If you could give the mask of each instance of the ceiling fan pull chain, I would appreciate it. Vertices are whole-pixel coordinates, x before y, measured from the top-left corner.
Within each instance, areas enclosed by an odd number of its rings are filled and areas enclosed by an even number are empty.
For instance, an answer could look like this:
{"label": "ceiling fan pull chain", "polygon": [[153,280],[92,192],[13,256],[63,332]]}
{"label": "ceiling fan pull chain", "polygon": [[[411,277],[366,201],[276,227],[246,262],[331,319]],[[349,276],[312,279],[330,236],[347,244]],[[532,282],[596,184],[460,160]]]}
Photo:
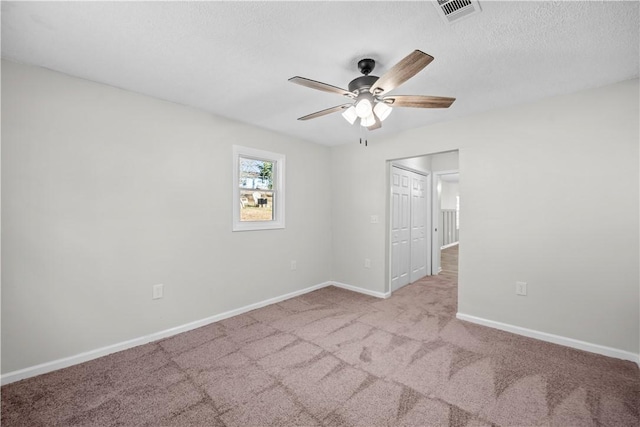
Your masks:
{"label": "ceiling fan pull chain", "polygon": [[361,136],[360,139],[360,143],[362,146],[363,140],[364,137],[364,146],[366,147],[368,146],[368,142],[367,137],[365,134],[368,134],[368,129],[365,129],[367,128],[361,126],[360,129]]}
{"label": "ceiling fan pull chain", "polygon": [[365,138],[365,147],[369,146],[368,145],[368,136],[370,132],[368,128],[363,126],[361,126],[361,132],[364,134]]}

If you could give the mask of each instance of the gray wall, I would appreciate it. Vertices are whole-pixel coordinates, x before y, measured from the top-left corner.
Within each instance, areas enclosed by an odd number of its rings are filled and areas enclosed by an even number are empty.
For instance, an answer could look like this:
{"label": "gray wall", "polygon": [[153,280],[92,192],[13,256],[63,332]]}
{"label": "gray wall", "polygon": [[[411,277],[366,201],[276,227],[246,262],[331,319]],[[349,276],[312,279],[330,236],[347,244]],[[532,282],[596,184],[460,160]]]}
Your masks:
{"label": "gray wall", "polygon": [[441,171],[449,171],[458,170],[459,166],[459,154],[456,150],[452,152],[440,153],[439,154],[430,156],[432,160],[431,161],[431,167],[432,171],[436,172]]}
{"label": "gray wall", "polygon": [[[153,333],[327,281],[331,271],[331,238],[328,174],[329,148],[233,122],[188,108],[46,70],[2,61],[2,373],[9,372]],[[286,230],[231,233],[231,175],[232,143],[283,153],[287,156]],[[151,300],[152,284],[165,284],[165,299]],[[297,260],[297,271],[289,270],[292,259]]]}
{"label": "gray wall", "polygon": [[[459,149],[460,188],[465,229],[461,234],[459,312],[636,353],[640,350],[639,287],[638,80],[631,81],[409,131],[364,147],[349,144],[331,149],[206,114],[200,111],[44,70],[2,61],[2,373],[6,373],[149,334],[331,280],[381,292],[385,290],[387,160]],[[231,144],[241,144],[287,155],[287,229],[258,232],[231,233]],[[529,295],[525,298],[515,296],[515,280],[529,281]],[[151,301],[151,285],[165,283],[165,299]],[[364,257],[372,260],[372,269],[363,268]],[[378,224],[369,223],[373,213],[381,218]],[[290,260],[297,260],[297,271],[290,271]]]}
{"label": "gray wall", "polygon": [[442,181],[441,184],[441,203],[440,205],[441,209],[451,209],[455,210],[457,205],[457,196],[459,196],[459,185],[458,183]]}
{"label": "gray wall", "polygon": [[[459,281],[459,312],[473,316],[623,350],[637,354],[639,347],[639,179],[638,144],[639,112],[638,79],[562,96],[405,132],[386,140],[370,141],[367,151],[352,145],[336,146],[332,151],[333,182],[332,222],[334,243],[333,276],[335,280],[380,292],[385,290],[385,263],[387,259],[385,213],[387,195],[386,160],[459,149],[461,216],[465,221],[460,236]],[[528,297],[515,296],[515,281],[528,281]],[[380,215],[380,224],[369,224],[367,217],[372,214]],[[371,269],[362,268],[364,258],[372,259]]]}

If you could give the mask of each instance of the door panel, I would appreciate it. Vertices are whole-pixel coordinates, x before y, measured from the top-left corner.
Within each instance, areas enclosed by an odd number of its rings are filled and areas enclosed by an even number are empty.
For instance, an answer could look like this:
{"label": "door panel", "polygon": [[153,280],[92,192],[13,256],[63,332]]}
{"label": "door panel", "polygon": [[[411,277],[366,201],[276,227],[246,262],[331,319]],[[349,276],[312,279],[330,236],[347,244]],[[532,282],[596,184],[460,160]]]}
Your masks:
{"label": "door panel", "polygon": [[411,208],[412,212],[411,219],[411,282],[418,280],[427,275],[426,267],[427,261],[426,217],[427,213],[426,192],[426,176],[413,173],[411,177],[412,181],[411,192]]}
{"label": "door panel", "polygon": [[410,173],[396,167],[392,167],[392,178],[391,182],[392,192],[391,220],[392,224],[391,236],[392,264],[391,291],[395,290],[409,283],[410,279],[410,202],[411,193],[410,184]]}
{"label": "door panel", "polygon": [[[392,231],[392,240],[391,244],[392,258],[391,268],[392,272],[392,290],[394,281],[397,282],[399,274],[400,259],[399,240],[400,203],[400,195],[394,191],[392,194],[391,213]],[[395,181],[399,184],[399,179]]]}

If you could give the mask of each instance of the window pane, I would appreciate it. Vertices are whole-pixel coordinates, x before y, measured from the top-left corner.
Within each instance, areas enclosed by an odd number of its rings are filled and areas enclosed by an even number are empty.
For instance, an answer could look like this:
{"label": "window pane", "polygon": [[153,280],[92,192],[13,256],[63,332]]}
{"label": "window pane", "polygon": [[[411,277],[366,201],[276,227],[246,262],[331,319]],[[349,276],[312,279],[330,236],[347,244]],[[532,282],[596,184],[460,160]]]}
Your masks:
{"label": "window pane", "polygon": [[253,159],[240,157],[239,168],[239,176],[240,198],[241,207],[240,212],[240,221],[270,221],[274,220],[273,209],[274,193],[273,188],[273,178],[274,162]]}
{"label": "window pane", "polygon": [[273,190],[273,179],[274,163],[272,162],[253,159],[240,157],[239,168],[239,188],[244,189]]}
{"label": "window pane", "polygon": [[240,211],[240,221],[274,221],[273,210],[275,195],[274,191],[254,190],[250,190],[240,189],[240,202],[241,206]]}

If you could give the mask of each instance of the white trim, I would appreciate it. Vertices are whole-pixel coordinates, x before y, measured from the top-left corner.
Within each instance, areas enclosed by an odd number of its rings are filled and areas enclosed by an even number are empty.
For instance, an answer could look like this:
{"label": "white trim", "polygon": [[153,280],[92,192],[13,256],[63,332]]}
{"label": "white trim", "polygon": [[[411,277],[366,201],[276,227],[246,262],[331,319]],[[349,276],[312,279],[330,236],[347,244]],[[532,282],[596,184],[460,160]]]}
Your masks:
{"label": "white trim", "polygon": [[[266,300],[228,311],[196,321],[172,328],[111,345],[92,350],[68,357],[44,363],[4,374],[0,377],[0,383],[3,385],[89,361],[100,357],[155,341],[188,331],[263,307],[320,289],[335,284],[332,282],[326,282]],[[358,293],[360,288],[351,287]]]}
{"label": "white trim", "polygon": [[630,352],[605,346],[547,333],[503,323],[457,312],[456,316],[458,319],[485,326],[544,341],[594,353],[610,357],[634,362],[640,366],[640,355]]}
{"label": "white trim", "polygon": [[[443,170],[435,171],[431,172],[435,175],[444,175],[455,174],[459,174],[459,169],[449,169],[447,170]],[[437,153],[440,154],[444,154],[442,153]]]}
{"label": "white trim", "polygon": [[[232,231],[245,231],[260,230],[281,229],[285,229],[285,185],[286,155],[237,145],[233,145],[232,150],[233,157],[232,204],[233,208]],[[275,202],[273,207],[274,217],[273,221],[240,221],[240,201],[238,184],[239,182],[239,157],[245,157],[263,160],[273,162],[275,166],[274,176]]]}
{"label": "white trim", "polygon": [[391,166],[396,168],[415,173],[422,175],[426,177],[430,175],[431,175],[432,172],[423,170],[416,169],[405,165],[396,163],[397,161],[398,160],[393,160],[389,162],[391,162]]}
{"label": "white trim", "polygon": [[359,293],[384,299],[389,298],[392,292],[384,292],[374,291],[359,287],[338,282],[333,282],[332,285],[336,287]]}
{"label": "white trim", "polygon": [[457,241],[443,246],[442,245],[441,250],[443,249],[447,249],[447,248],[455,246],[459,244],[459,241]]}

